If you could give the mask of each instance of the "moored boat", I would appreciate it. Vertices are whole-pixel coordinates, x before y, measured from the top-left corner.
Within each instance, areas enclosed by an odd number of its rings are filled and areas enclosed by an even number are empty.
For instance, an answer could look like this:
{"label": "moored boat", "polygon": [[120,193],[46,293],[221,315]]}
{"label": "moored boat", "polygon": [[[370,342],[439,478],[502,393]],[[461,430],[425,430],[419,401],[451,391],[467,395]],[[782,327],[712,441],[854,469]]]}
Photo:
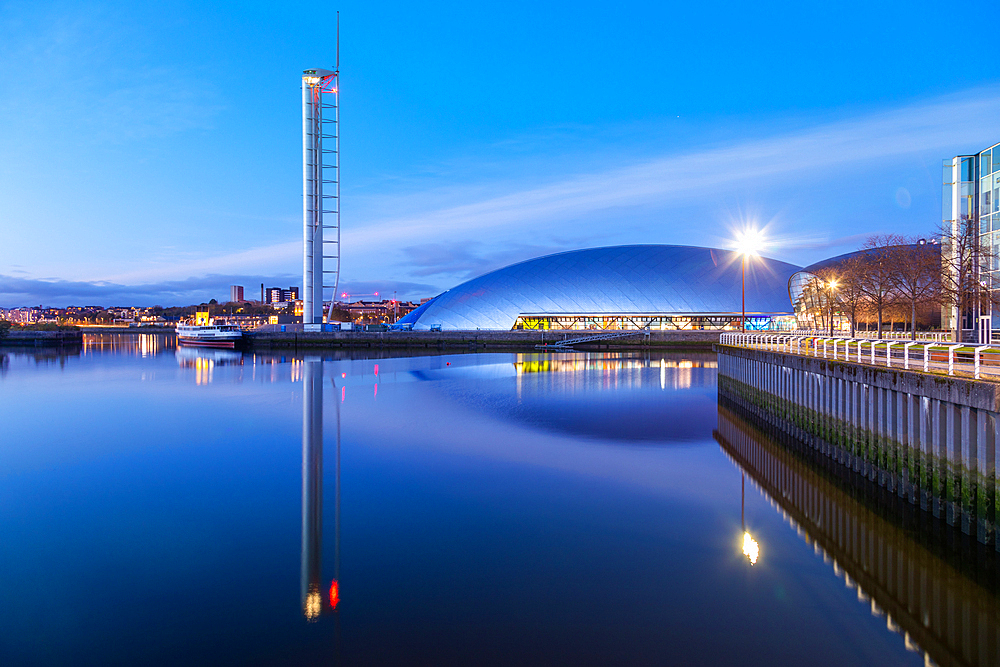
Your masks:
{"label": "moored boat", "polygon": [[179,345],[220,348],[234,348],[243,339],[243,334],[239,327],[234,325],[220,324],[198,325],[181,324],[177,326],[176,333]]}

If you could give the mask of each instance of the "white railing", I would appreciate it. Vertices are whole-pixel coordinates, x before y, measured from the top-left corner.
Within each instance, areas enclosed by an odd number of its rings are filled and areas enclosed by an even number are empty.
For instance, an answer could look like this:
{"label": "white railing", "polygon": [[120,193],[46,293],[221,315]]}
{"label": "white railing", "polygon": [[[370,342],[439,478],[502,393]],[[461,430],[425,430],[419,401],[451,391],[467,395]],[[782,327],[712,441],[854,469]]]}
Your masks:
{"label": "white railing", "polygon": [[1000,346],[928,341],[906,341],[883,339],[791,333],[759,333],[727,332],[720,335],[720,344],[864,364],[978,378],[988,377],[1000,380]]}
{"label": "white railing", "polygon": [[[905,341],[911,340],[911,333],[907,331],[883,331],[880,337],[876,331],[856,331],[854,337],[862,339],[894,340]],[[915,340],[922,341],[948,342],[951,337],[951,331],[917,331]],[[829,336],[829,330],[809,330],[802,329],[784,332],[789,335],[812,336]],[[842,333],[834,331],[834,336],[850,337]]]}

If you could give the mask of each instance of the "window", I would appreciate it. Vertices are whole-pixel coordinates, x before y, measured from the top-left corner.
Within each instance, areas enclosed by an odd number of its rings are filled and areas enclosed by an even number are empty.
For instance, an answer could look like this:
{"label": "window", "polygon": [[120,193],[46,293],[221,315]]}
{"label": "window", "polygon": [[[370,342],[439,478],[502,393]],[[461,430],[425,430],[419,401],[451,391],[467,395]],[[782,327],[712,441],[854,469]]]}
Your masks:
{"label": "window", "polygon": [[968,158],[963,158],[961,165],[961,175],[962,181],[973,181],[975,177],[975,157],[970,157]]}

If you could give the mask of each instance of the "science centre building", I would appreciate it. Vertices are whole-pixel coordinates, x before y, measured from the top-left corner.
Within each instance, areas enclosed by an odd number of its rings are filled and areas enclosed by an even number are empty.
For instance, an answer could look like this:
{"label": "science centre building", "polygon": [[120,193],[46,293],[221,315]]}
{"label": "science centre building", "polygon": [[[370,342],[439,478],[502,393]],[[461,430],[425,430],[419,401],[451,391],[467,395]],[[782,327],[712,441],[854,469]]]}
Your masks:
{"label": "science centre building", "polygon": [[[394,327],[417,330],[477,330],[558,329],[562,330],[645,329],[655,330],[732,329],[740,328],[742,291],[741,256],[736,251],[702,247],[663,245],[632,245],[584,249],[559,253],[517,263],[479,276],[436,296],[399,320]],[[801,268],[773,259],[756,257],[747,262],[745,287],[747,328],[760,329],[794,328],[795,319],[788,291],[789,278]]]}

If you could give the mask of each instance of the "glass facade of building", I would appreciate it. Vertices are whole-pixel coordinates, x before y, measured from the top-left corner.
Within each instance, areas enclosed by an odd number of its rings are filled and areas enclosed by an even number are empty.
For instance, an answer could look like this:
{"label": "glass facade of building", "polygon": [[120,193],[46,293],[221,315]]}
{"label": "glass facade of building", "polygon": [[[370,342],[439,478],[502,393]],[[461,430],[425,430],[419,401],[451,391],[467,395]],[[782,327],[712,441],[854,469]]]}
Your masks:
{"label": "glass facade of building", "polygon": [[792,275],[788,284],[788,292],[799,328],[826,331],[830,330],[831,318],[835,332],[849,332],[851,328],[849,317],[842,313],[835,294],[827,283],[817,274],[832,270],[848,259],[864,251],[856,251],[817,262]]}
{"label": "glass facade of building", "polygon": [[[988,289],[1000,289],[1000,207],[1000,143],[974,155],[958,156],[943,161],[942,174],[942,218],[944,230],[957,237],[968,224],[980,236],[980,248],[990,250],[979,257],[979,282]],[[956,308],[946,306],[942,311],[942,326],[951,329],[956,328],[956,321],[960,319],[961,329],[968,331],[1000,328],[1000,318],[992,318],[988,308],[981,312],[970,312],[959,314]],[[947,241],[946,232],[942,250],[943,271],[947,271],[956,260],[948,258],[952,250]]]}
{"label": "glass facade of building", "polygon": [[[741,259],[734,251],[709,248],[663,245],[635,245],[585,249],[555,254],[522,262],[486,274],[450,289],[398,321],[399,326],[422,330],[437,328],[444,330],[578,329],[583,330],[622,329],[739,329],[741,316]],[[787,280],[799,267],[772,259],[755,258],[748,262],[746,277],[746,309],[749,327],[767,330],[791,325],[794,319],[787,291]]]}
{"label": "glass facade of building", "polygon": [[832,317],[834,331],[850,331],[850,319],[842,314],[826,282],[817,276],[811,273],[807,269],[794,274],[789,281],[789,294],[795,313],[798,328],[825,331],[830,330],[830,321]]}

